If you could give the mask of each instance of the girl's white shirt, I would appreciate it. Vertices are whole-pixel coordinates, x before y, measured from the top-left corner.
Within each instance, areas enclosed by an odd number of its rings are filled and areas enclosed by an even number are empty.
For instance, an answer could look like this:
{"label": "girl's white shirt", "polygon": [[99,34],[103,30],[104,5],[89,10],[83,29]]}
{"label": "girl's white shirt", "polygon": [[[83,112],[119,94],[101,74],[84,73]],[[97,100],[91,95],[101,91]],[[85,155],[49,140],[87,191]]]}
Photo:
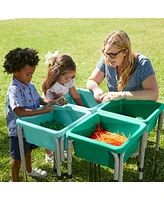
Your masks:
{"label": "girl's white shirt", "polygon": [[[58,82],[55,83],[51,88],[47,90],[46,94],[46,98],[50,99],[54,99],[53,94],[52,96],[51,92],[55,92],[57,94],[62,93],[64,97],[67,93],[68,93],[70,88],[71,88],[75,85],[76,79],[74,78],[72,79],[68,82],[63,85]],[[43,96],[44,98],[44,95]]]}

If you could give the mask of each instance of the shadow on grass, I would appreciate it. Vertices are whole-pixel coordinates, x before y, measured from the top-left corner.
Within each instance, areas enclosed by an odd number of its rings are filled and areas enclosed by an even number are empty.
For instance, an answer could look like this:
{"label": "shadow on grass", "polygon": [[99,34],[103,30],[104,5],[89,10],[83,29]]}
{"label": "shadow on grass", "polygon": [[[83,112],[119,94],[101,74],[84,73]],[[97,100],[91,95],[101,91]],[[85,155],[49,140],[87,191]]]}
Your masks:
{"label": "shadow on grass", "polygon": [[[143,178],[142,182],[164,182],[164,149],[160,147],[157,158],[156,173],[154,173],[155,153],[155,141],[148,141],[146,150],[145,155],[143,174]],[[34,160],[33,161],[34,167],[37,166],[37,167],[47,171],[48,175],[45,177],[40,179],[36,178],[28,177],[28,182],[58,182],[57,175],[55,171],[53,171],[52,165],[45,163],[45,153],[43,148],[41,149],[39,148],[33,152],[37,152],[33,156]],[[73,151],[72,164],[72,182],[89,182],[89,161],[76,157]],[[0,151],[0,158],[1,168],[3,168],[2,172],[4,173],[2,181],[8,181],[9,177],[10,176],[5,174],[10,172],[11,168],[9,160],[10,159],[9,150],[9,144],[8,135],[4,132],[0,130],[0,144],[1,142]],[[139,174],[137,168],[137,158],[129,158],[125,164],[124,162],[123,179],[124,182],[140,182],[139,178]],[[101,179],[100,177],[100,182],[114,182],[114,171],[108,167],[101,166],[100,169]],[[62,173],[67,171],[67,162],[62,163]],[[23,173],[20,173],[20,181],[23,181]],[[63,182],[67,182],[67,179],[64,180],[62,179]],[[162,139],[160,142],[163,143]]]}
{"label": "shadow on grass", "polygon": [[146,150],[145,154],[144,167],[144,177],[143,181],[148,182],[163,182],[164,180],[164,150],[163,148],[159,148],[159,150],[156,156],[155,148],[153,147],[147,147]]}
{"label": "shadow on grass", "polygon": [[[72,163],[73,161],[72,167],[72,171],[73,179],[74,181],[83,182],[88,182],[89,180],[89,161],[79,158],[73,155],[73,158]],[[100,166],[100,182],[114,182],[114,170],[108,167],[104,166]],[[130,170],[132,171],[128,171],[128,176],[132,177],[136,176],[136,174],[135,170]],[[129,181],[131,181],[130,179]]]}
{"label": "shadow on grass", "polygon": [[[137,168],[137,159],[129,158],[127,162],[125,164],[124,162],[123,178],[123,182],[160,182],[164,181],[164,150],[160,148],[159,153],[157,159],[157,166],[156,173],[154,173],[154,147],[150,147],[148,146],[146,150],[145,157],[144,167],[143,178],[142,180],[139,180],[139,174]],[[76,157],[73,153],[72,162],[72,182],[87,182],[89,181],[88,177],[89,177],[88,171],[89,173],[89,161]],[[48,175],[45,177],[40,179],[36,178],[28,177],[28,182],[58,182],[56,171],[53,171],[53,169],[51,165],[44,162],[37,162],[37,167],[47,171]],[[107,167],[101,166],[100,169],[100,176],[101,174],[100,182],[114,182],[114,171],[111,169]],[[62,169],[62,173],[68,172],[67,171],[67,163],[65,162],[61,165]],[[63,182],[67,182],[67,179],[62,179]],[[23,176],[21,176],[21,180],[23,181]]]}
{"label": "shadow on grass", "polygon": [[[143,179],[139,181],[139,173],[137,168],[137,164],[138,158],[129,158],[126,163],[124,163],[123,177],[123,181],[126,182],[163,182],[164,180],[164,149],[160,148],[158,152],[156,159],[155,156],[155,142],[151,141],[147,141],[147,147],[145,153],[144,165],[143,172]],[[72,166],[72,170],[73,180],[75,181],[88,182],[89,162],[89,161],[79,158],[74,155],[73,154]],[[114,171],[111,169],[107,167],[101,166],[100,170],[101,176],[100,181],[103,182],[113,182],[114,180]],[[155,166],[155,158],[156,160],[156,169],[154,172]]]}

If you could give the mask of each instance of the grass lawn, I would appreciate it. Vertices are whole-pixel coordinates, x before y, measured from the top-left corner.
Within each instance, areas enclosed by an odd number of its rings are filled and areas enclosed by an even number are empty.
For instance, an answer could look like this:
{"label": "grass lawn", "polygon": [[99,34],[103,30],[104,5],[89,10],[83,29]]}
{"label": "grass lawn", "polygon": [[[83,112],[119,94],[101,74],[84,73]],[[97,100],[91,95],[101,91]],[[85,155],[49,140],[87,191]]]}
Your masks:
{"label": "grass lawn", "polygon": [[[0,181],[7,182],[11,179],[11,159],[9,153],[9,148],[8,135],[5,120],[5,97],[7,89],[11,79],[11,75],[4,74],[2,66],[4,61],[4,57],[8,51],[17,47],[28,47],[37,49],[41,60],[37,68],[32,80],[41,95],[41,83],[47,71],[47,67],[45,64],[45,56],[48,51],[54,52],[55,50],[59,50],[59,53],[67,53],[72,56],[77,66],[77,78],[76,87],[82,88],[86,88],[86,80],[95,67],[101,55],[101,49],[102,43],[105,38],[111,31],[119,29],[123,30],[128,33],[128,34],[131,39],[132,49],[149,57],[155,70],[158,82],[160,94],[158,101],[164,103],[164,61],[163,57],[164,31],[164,19],[134,19],[123,18],[119,19],[110,18],[78,19],[60,19],[54,18],[56,19],[16,19],[0,21],[0,65],[1,63],[0,72]],[[145,159],[144,174],[143,181],[148,182],[160,182],[164,181],[164,131],[161,132],[160,145],[160,149],[158,157],[158,163],[157,172],[155,175],[153,172],[155,145],[156,128],[149,134],[148,141],[148,145],[146,150]],[[33,152],[33,166],[47,170],[48,176],[43,179],[28,178],[28,181],[37,182],[52,182],[57,180],[50,164],[45,163],[45,154],[44,149],[41,147],[34,151]],[[88,161],[78,158],[73,155],[73,182],[84,182],[88,181]],[[136,165],[137,159],[129,159],[124,166],[124,182],[138,182],[138,174],[136,170]],[[113,181],[113,170],[106,167],[101,167],[101,181],[106,182]],[[107,91],[105,80],[101,86],[104,91]],[[20,180],[23,181],[23,174],[20,172]],[[67,170],[66,169],[65,165],[63,165],[63,171]]]}

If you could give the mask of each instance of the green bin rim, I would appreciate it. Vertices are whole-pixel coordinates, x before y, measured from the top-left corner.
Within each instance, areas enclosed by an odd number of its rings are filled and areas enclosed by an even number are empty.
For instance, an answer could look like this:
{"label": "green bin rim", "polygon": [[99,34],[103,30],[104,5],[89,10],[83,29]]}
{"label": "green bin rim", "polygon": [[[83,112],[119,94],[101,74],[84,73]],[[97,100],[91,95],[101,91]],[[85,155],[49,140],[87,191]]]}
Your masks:
{"label": "green bin rim", "polygon": [[[66,138],[70,139],[71,140],[80,140],[97,145],[101,146],[115,153],[121,153],[125,152],[127,148],[133,144],[138,138],[146,132],[147,128],[146,124],[145,123],[133,120],[131,118],[125,119],[124,117],[120,116],[119,117],[120,120],[131,123],[135,124],[140,125],[139,129],[137,130],[135,134],[130,137],[127,141],[120,146],[116,146],[109,144],[97,141],[92,139],[88,137],[78,135],[72,132],[73,130],[84,122],[92,117],[94,117],[94,115],[99,115],[107,117],[106,116],[104,113],[100,113],[96,112],[97,113],[92,114],[92,116],[88,116],[73,127],[71,129],[67,130],[66,134]],[[112,115],[112,118],[118,119],[118,116],[116,115]]]}

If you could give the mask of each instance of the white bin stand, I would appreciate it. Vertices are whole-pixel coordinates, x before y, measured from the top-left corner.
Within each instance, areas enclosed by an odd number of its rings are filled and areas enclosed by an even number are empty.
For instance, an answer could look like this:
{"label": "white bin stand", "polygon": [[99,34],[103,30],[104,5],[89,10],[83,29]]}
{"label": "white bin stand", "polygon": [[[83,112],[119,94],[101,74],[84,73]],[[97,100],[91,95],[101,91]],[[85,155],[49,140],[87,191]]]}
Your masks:
{"label": "white bin stand", "polygon": [[117,154],[113,152],[111,152],[113,156],[115,161],[114,168],[114,181],[118,181],[119,177],[119,172],[118,174],[119,170],[119,158],[118,154]]}
{"label": "white bin stand", "polygon": [[24,176],[24,181],[27,182],[26,166],[25,156],[24,147],[23,139],[22,128],[21,126],[20,126],[18,126],[18,137],[19,143],[20,153],[22,165],[23,174]]}
{"label": "white bin stand", "polygon": [[68,138],[67,143],[67,164],[68,178],[68,182],[71,182],[72,180],[72,144],[73,140],[69,140]]}
{"label": "white bin stand", "polygon": [[124,161],[123,163],[124,159],[125,152],[121,154],[120,153],[119,160],[119,168],[118,172],[119,174],[118,181],[121,182],[123,181],[123,167]]}
{"label": "white bin stand", "polygon": [[58,182],[61,182],[62,181],[61,166],[61,161],[60,148],[60,144],[58,138],[54,137],[54,140],[56,145],[55,160],[56,167],[57,171],[57,174]]}
{"label": "white bin stand", "polygon": [[[147,140],[147,130],[141,137],[140,141],[139,156],[138,166],[139,176],[139,180],[142,180],[143,178],[143,173],[144,161],[145,151]],[[124,158],[125,152],[121,154],[120,153],[119,160],[119,171],[118,169],[119,176],[118,181],[121,182],[123,181],[123,170]]]}
{"label": "white bin stand", "polygon": [[139,176],[139,180],[142,180],[143,178],[143,169],[144,165],[145,151],[147,143],[147,136],[148,132],[146,129],[146,132],[141,136],[139,150],[139,161],[138,166]]}
{"label": "white bin stand", "polygon": [[163,121],[164,115],[164,111],[159,115],[158,120],[157,130],[156,137],[156,141],[155,154],[155,158],[154,169],[154,173],[156,173],[157,163],[157,158],[159,150],[160,136],[160,132],[162,131]]}
{"label": "white bin stand", "polygon": [[[19,143],[20,153],[22,165],[22,169],[24,174],[24,181],[27,182],[26,167],[25,155],[24,148],[23,140],[22,127],[20,126],[18,126],[18,137]],[[54,139],[56,146],[55,160],[57,172],[57,176],[59,183],[62,179],[61,170],[61,161],[60,157],[61,159],[60,152],[60,146],[58,138],[54,137]]]}
{"label": "white bin stand", "polygon": [[60,143],[60,157],[62,163],[65,159],[64,156],[64,137],[65,139],[64,135],[62,138],[61,136]]}

